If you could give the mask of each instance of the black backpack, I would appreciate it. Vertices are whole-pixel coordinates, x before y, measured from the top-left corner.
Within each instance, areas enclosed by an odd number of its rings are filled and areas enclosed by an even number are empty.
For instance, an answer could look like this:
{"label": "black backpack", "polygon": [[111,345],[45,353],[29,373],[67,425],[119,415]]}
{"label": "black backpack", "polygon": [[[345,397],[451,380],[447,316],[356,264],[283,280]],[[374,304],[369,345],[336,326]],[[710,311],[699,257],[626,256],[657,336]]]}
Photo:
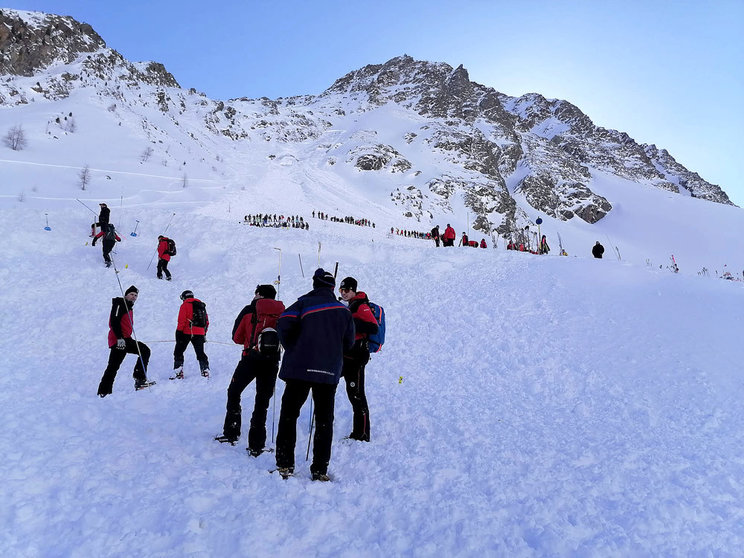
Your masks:
{"label": "black backpack", "polygon": [[261,354],[265,356],[277,356],[280,351],[280,342],[278,332],[273,328],[267,327],[262,329],[257,338],[256,347]]}
{"label": "black backpack", "polygon": [[207,315],[206,306],[204,302],[195,299],[192,303],[192,312],[191,327],[206,328],[207,324]]}
{"label": "black backpack", "polygon": [[170,255],[170,256],[174,256],[178,253],[177,252],[175,241],[169,238],[167,240],[168,245],[166,253]]}
{"label": "black backpack", "polygon": [[116,233],[115,228],[113,224],[108,224],[103,238],[106,240],[115,241],[116,241]]}

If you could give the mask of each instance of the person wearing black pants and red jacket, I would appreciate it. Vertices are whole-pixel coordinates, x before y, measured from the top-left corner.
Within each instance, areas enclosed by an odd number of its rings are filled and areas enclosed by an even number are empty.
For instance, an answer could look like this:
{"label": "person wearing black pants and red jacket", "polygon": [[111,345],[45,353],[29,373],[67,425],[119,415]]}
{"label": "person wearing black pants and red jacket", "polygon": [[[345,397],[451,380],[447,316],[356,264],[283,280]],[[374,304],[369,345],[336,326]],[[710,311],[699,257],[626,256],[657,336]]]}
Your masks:
{"label": "person wearing black pants and red jacket", "polygon": [[232,335],[234,342],[244,346],[242,357],[235,370],[227,391],[226,414],[223,429],[223,435],[214,438],[219,441],[234,444],[240,436],[242,419],[241,396],[246,387],[255,379],[256,383],[256,395],[248,435],[248,450],[253,457],[260,455],[264,450],[266,439],[266,421],[269,404],[274,391],[279,365],[280,354],[278,345],[274,354],[265,354],[259,350],[258,342],[259,336],[265,328],[275,328],[279,317],[285,309],[284,304],[276,299],[276,289],[270,284],[256,286],[253,301],[243,309],[235,320]]}
{"label": "person wearing black pants and red jacket", "polygon": [[108,342],[110,349],[108,364],[98,387],[98,395],[102,398],[112,393],[113,383],[119,368],[127,354],[139,355],[132,374],[135,381],[135,389],[140,389],[149,385],[146,375],[147,368],[150,356],[150,349],[143,343],[136,341],[132,338],[133,328],[133,306],[138,296],[138,289],[132,285],[126,290],[124,298],[118,297],[112,299],[112,307],[109,320],[109,327]]}
{"label": "person wearing black pants and red jacket", "polygon": [[355,342],[351,349],[344,353],[342,374],[346,383],[346,391],[353,410],[353,425],[352,432],[347,438],[370,442],[370,426],[368,405],[365,393],[365,369],[370,357],[369,349],[367,340],[369,335],[377,333],[379,326],[368,304],[369,300],[365,292],[357,292],[357,280],[352,277],[346,277],[340,284],[339,290],[344,301],[348,303],[348,307],[352,314],[355,327]]}
{"label": "person wearing black pants and red jacket", "polygon": [[335,394],[341,374],[343,362],[343,353],[351,348],[354,342],[354,324],[350,311],[336,299],[334,293],[335,279],[333,274],[320,268],[315,271],[313,278],[313,290],[302,296],[280,316],[277,328],[285,352],[279,376],[286,384],[282,400],[276,447],[276,469],[283,478],[289,477],[294,471],[297,420],[303,405],[311,391],[314,405],[314,420],[316,429],[313,441],[313,459],[310,469],[313,480],[328,481],[327,469],[330,461],[333,432]]}

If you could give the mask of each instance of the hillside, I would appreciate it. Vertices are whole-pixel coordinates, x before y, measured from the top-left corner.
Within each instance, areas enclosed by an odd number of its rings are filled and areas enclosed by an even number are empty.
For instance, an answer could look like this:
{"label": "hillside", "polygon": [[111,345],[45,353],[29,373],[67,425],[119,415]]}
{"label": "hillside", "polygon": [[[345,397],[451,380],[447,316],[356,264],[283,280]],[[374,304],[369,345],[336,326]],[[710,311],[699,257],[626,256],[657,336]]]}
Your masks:
{"label": "hillside", "polygon": [[[175,215],[168,231],[180,243],[170,283],[157,280],[150,262],[156,232],[166,227],[173,214],[154,206],[143,215],[137,238],[125,233],[115,255],[122,285],[137,284],[141,294],[134,311],[137,335],[153,349],[149,375],[159,383],[146,393],[132,390],[132,356],[121,367],[112,396],[99,400],[94,393],[107,358],[106,327],[111,298],[120,293],[116,274],[102,267],[99,248],[86,246],[85,221],[72,211],[57,212],[52,232],[31,225],[33,210],[4,210],[0,232],[6,240],[1,271],[4,288],[1,393],[7,424],[0,435],[4,529],[0,544],[9,555],[264,555],[269,554],[459,556],[494,554],[514,556],[736,554],[744,539],[740,523],[742,492],[742,387],[736,373],[744,356],[738,340],[742,283],[682,275],[606,260],[536,256],[498,250],[434,249],[428,242],[388,236],[376,229],[310,219],[310,231],[258,228],[193,212]],[[373,441],[367,445],[340,440],[350,429],[351,411],[342,389],[338,395],[330,486],[310,482],[304,458],[309,412],[307,404],[298,422],[297,477],[286,482],[268,473],[274,456],[248,457],[243,447],[223,447],[210,439],[221,430],[227,385],[241,350],[229,342],[233,318],[252,295],[255,284],[276,278],[279,263],[277,247],[282,249],[280,297],[289,303],[309,288],[309,273],[317,263],[352,276],[388,313],[388,343],[367,367]],[[186,380],[169,383],[178,294],[188,287],[207,303],[212,323],[207,344],[213,378],[200,378],[192,352],[186,354]],[[244,420],[252,405],[252,385],[244,394]]]}

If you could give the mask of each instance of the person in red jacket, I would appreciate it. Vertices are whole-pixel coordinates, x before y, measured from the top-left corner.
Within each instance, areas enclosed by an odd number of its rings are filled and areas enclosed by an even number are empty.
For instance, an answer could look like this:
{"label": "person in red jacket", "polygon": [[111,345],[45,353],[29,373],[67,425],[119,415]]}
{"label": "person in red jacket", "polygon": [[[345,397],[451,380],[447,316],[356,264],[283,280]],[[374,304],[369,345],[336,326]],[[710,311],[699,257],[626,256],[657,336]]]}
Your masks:
{"label": "person in red jacket", "polygon": [[455,230],[448,224],[442,237],[444,246],[454,246],[454,241],[456,237]]}
{"label": "person in red jacket", "polygon": [[157,276],[158,279],[162,279],[164,273],[167,280],[171,281],[171,274],[167,267],[171,257],[168,244],[168,238],[162,235],[158,236],[158,245],[157,249],[158,253]]}
{"label": "person in red jacket", "polygon": [[346,277],[340,284],[339,290],[342,298],[347,303],[353,319],[355,328],[355,339],[353,347],[344,353],[342,374],[346,383],[346,391],[353,410],[353,426],[348,438],[363,441],[370,442],[370,426],[368,405],[365,393],[365,369],[370,357],[369,349],[367,340],[370,334],[375,334],[378,330],[378,324],[368,304],[369,300],[364,292],[357,292],[358,283],[354,277]]}
{"label": "person in red jacket", "polygon": [[[244,346],[242,357],[235,370],[227,391],[226,414],[223,427],[223,435],[214,438],[219,441],[235,444],[241,433],[241,395],[245,388],[255,379],[256,383],[256,396],[248,434],[248,450],[252,456],[256,457],[264,451],[266,439],[266,418],[270,400],[274,392],[278,371],[280,356],[278,335],[274,329],[285,307],[281,301],[276,300],[276,289],[270,284],[256,286],[253,301],[238,314],[233,327],[233,341]],[[275,336],[276,347],[268,346],[263,342],[268,330]]]}
{"label": "person in red jacket", "polygon": [[204,349],[209,322],[206,306],[203,302],[196,298],[191,290],[186,290],[179,296],[183,302],[179,310],[175,339],[174,360],[174,375],[172,379],[183,379],[184,353],[189,343],[191,343],[199,363],[202,376],[209,378],[209,361]]}
{"label": "person in red jacket", "polygon": [[480,247],[481,248],[487,248],[487,244],[484,238],[481,240]]}
{"label": "person in red jacket", "polygon": [[109,255],[113,248],[116,242],[120,242],[121,239],[116,232],[113,224],[107,224],[103,225],[101,231],[95,235],[92,242],[92,246],[95,246],[96,242],[99,238],[103,237],[102,244],[102,252],[106,267],[110,267],[112,265],[112,261]]}
{"label": "person in red jacket", "polygon": [[133,373],[136,391],[155,383],[147,380],[146,372],[151,350],[144,343],[133,340],[133,306],[138,297],[138,289],[133,285],[126,290],[124,298],[118,297],[112,299],[112,307],[109,319],[108,343],[110,348],[110,353],[107,367],[99,384],[98,395],[102,398],[112,393],[113,383],[119,368],[127,353],[139,355]]}

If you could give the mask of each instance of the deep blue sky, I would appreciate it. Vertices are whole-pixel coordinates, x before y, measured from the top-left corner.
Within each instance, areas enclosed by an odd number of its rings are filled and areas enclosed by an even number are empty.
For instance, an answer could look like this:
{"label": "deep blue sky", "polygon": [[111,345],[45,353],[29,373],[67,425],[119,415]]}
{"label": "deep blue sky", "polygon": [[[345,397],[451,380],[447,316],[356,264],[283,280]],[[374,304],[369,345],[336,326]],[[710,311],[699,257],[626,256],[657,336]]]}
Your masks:
{"label": "deep blue sky", "polygon": [[349,71],[407,53],[417,59],[465,66],[474,80],[514,97],[530,92],[573,102],[598,125],[624,131],[638,141],[667,149],[681,164],[722,187],[737,204],[744,206],[744,157],[739,146],[744,128],[744,0],[462,0],[458,2],[434,0],[259,1],[251,0],[206,3],[193,0],[129,0],[117,3],[91,0],[33,0],[7,2],[4,7],[69,15],[92,25],[108,44],[132,61],[161,61],[183,87],[193,87],[218,100],[239,97],[275,97],[319,93]]}

